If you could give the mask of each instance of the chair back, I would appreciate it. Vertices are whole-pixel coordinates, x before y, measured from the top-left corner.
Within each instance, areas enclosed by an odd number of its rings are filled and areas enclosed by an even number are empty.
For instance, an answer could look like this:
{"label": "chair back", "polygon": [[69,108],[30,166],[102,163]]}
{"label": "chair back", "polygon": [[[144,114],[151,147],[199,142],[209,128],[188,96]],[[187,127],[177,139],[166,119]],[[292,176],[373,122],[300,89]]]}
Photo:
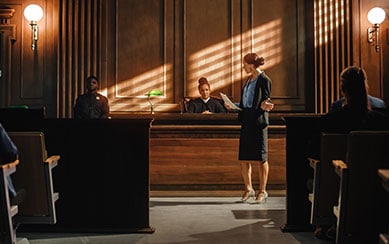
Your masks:
{"label": "chair back", "polygon": [[48,157],[46,149],[44,134],[41,132],[33,131],[31,132],[9,132],[8,134],[17,147],[19,152],[19,157],[20,163],[17,172],[14,176],[14,183],[16,187],[25,189],[26,193],[25,199],[19,206],[19,213],[18,218],[21,222],[36,223],[50,223],[55,222],[55,214],[54,203],[58,196],[53,191],[53,187],[51,169],[57,165],[49,165],[46,161]]}
{"label": "chair back", "polygon": [[346,187],[348,187],[346,199],[346,214],[345,233],[350,233],[354,240],[367,238],[368,241],[377,240],[379,232],[387,228],[387,220],[380,221],[380,216],[388,216],[387,206],[383,206],[382,196],[386,194],[383,189],[378,175],[378,169],[389,169],[389,131],[352,131],[349,135],[346,162],[349,173]]}

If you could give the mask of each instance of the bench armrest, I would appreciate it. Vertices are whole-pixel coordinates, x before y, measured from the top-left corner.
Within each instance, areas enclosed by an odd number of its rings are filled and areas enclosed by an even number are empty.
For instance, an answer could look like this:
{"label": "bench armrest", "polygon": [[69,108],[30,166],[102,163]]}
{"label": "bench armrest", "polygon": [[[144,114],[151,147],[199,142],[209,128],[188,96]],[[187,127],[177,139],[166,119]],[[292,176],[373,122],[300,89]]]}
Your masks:
{"label": "bench armrest", "polygon": [[51,156],[45,160],[45,162],[50,164],[51,163],[55,163],[53,162],[59,161],[60,157],[59,155],[54,155],[52,156]]}
{"label": "bench armrest", "polygon": [[337,175],[341,176],[343,170],[344,170],[348,168],[346,163],[345,163],[341,160],[333,160],[332,162],[335,169],[335,171],[337,174]]}
{"label": "bench armrest", "polygon": [[0,165],[1,169],[2,167],[4,171],[9,169],[12,168],[16,167],[19,163],[19,160],[16,160],[12,162],[6,164]]}
{"label": "bench armrest", "polygon": [[318,164],[320,163],[320,160],[313,158],[308,157],[308,159],[310,166],[314,169],[316,169]]}
{"label": "bench armrest", "polygon": [[389,169],[378,169],[378,175],[380,176],[383,187],[389,192]]}

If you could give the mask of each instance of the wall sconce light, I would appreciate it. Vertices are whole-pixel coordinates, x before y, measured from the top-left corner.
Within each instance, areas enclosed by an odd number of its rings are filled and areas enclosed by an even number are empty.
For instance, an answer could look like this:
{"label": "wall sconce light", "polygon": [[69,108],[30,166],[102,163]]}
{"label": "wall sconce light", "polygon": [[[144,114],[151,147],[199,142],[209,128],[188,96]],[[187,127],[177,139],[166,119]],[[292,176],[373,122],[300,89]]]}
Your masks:
{"label": "wall sconce light", "polygon": [[150,113],[152,114],[156,113],[154,111],[154,105],[151,100],[151,97],[160,96],[164,95],[163,94],[162,91],[155,89],[150,91],[146,94],[148,98],[148,100],[150,104]]}
{"label": "wall sconce light", "polygon": [[35,51],[38,38],[38,27],[37,23],[43,16],[43,11],[41,7],[39,5],[35,4],[29,4],[24,10],[24,15],[25,17],[29,22],[31,26],[32,30],[32,36],[31,38],[32,42],[31,47],[33,51]]}
{"label": "wall sconce light", "polygon": [[370,10],[369,11],[367,17],[369,22],[373,25],[372,27],[368,27],[367,31],[368,39],[368,43],[374,43],[376,52],[379,52],[380,48],[379,43],[379,26],[385,19],[386,14],[384,10],[383,9],[378,7],[375,7]]}

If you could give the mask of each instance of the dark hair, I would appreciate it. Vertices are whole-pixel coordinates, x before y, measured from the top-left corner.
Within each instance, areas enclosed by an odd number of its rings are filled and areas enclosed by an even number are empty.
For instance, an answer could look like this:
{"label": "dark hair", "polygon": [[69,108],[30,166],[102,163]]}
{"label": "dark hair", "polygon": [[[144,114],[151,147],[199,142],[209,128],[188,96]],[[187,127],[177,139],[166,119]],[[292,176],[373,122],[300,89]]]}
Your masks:
{"label": "dark hair", "polygon": [[368,100],[367,83],[367,77],[366,73],[362,68],[354,66],[349,66],[341,72],[340,77],[340,83],[342,92],[345,97],[346,106],[352,109],[356,110],[365,111],[370,110],[370,104]]}
{"label": "dark hair", "polygon": [[257,69],[259,66],[264,64],[264,59],[263,57],[259,57],[256,53],[249,53],[244,56],[244,61],[249,64],[253,64]]}
{"label": "dark hair", "polygon": [[92,80],[96,80],[99,84],[99,81],[97,77],[92,75],[90,76],[88,76],[86,80],[87,83],[91,81]]}
{"label": "dark hair", "polygon": [[201,86],[205,84],[208,85],[209,89],[210,87],[210,85],[207,79],[208,78],[202,77],[198,80],[199,85],[198,86],[199,90]]}

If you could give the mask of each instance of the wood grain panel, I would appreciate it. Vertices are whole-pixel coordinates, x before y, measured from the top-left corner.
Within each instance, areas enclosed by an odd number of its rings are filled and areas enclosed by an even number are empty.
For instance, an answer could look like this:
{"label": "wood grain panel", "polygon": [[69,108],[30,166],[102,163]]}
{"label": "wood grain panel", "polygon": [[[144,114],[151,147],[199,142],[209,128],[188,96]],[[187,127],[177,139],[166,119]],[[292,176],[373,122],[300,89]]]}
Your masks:
{"label": "wood grain panel", "polygon": [[[229,185],[242,185],[242,180],[240,172],[240,165],[238,157],[239,138],[150,138],[150,185],[207,185],[212,186],[219,185],[220,189]],[[269,138],[269,161],[270,167],[269,180],[269,184],[285,185],[285,138]],[[258,181],[258,171],[255,166],[253,169],[253,183],[256,185]]]}
{"label": "wood grain panel", "polygon": [[16,26],[11,23],[10,19],[12,19],[15,12],[15,9],[8,8],[8,9],[1,8],[0,19],[1,22],[0,27],[0,72],[0,106],[7,106],[11,105],[12,84],[13,79],[12,74],[13,65],[12,58],[12,46],[16,39]]}
{"label": "wood grain panel", "polygon": [[[237,68],[232,65],[236,58],[240,59],[240,40],[239,35],[233,36],[233,26],[240,22],[239,14],[233,14],[236,1],[215,0],[211,1],[205,0],[186,0],[184,6],[185,24],[184,22],[185,48],[184,52],[185,56],[185,88],[184,95],[194,97],[199,96],[197,87],[199,78],[203,76],[207,77],[210,82],[214,95],[222,91],[227,94],[231,94],[232,84],[235,72],[240,72],[240,64]],[[234,50],[233,46],[236,40],[238,43]],[[238,75],[239,81],[241,77]]]}
{"label": "wood grain panel", "polygon": [[160,89],[163,93],[162,97],[154,98],[154,103],[159,103],[155,110],[160,110],[163,103],[171,103],[173,99],[173,92],[174,88],[173,79],[173,54],[174,6],[173,1],[150,0],[142,2],[135,0],[117,0],[116,13],[117,22],[116,31],[116,77],[113,85],[114,94],[112,94],[110,103],[112,111],[148,111],[150,106],[145,94],[149,91],[155,89]]}
{"label": "wood grain panel", "polygon": [[[22,32],[23,37],[21,47],[21,77],[19,91],[19,96],[22,101],[35,100],[43,100],[44,84],[44,64],[45,58],[46,30],[47,29],[45,15],[43,17],[38,23],[38,39],[35,52],[31,48],[31,42],[32,36],[31,27],[28,21],[24,17],[22,12],[19,13],[22,15],[22,20],[21,24]],[[40,5],[44,13],[48,11],[46,7],[46,1],[38,0],[33,3]],[[21,11],[24,11],[24,8],[29,4],[22,4],[22,8]]]}
{"label": "wood grain panel", "polygon": [[342,70],[353,63],[353,57],[351,53],[353,48],[352,39],[352,28],[351,16],[358,13],[349,11],[351,1],[347,0],[337,0],[333,1],[317,0],[314,5],[315,19],[314,39],[315,51],[314,55],[315,63],[315,81],[316,105],[315,112],[322,113],[328,112],[331,104],[340,97],[339,75]]}
{"label": "wood grain panel", "polygon": [[81,94],[85,92],[85,80],[90,75],[96,75],[100,80],[100,88],[103,93],[106,86],[106,81],[100,76],[101,72],[101,54],[103,49],[102,44],[102,29],[106,21],[101,11],[105,6],[103,0],[88,1],[60,0],[55,2],[55,8],[58,12],[59,29],[54,39],[58,38],[56,45],[58,45],[58,55],[57,59],[58,65],[58,73],[56,89],[57,95],[56,99],[58,104],[57,117],[72,117],[73,106],[77,97]]}
{"label": "wood grain panel", "polygon": [[304,29],[303,20],[304,16],[297,6],[303,2],[298,0],[290,1],[276,0],[267,5],[259,1],[251,1],[251,12],[248,31],[251,38],[244,38],[243,40],[251,45],[243,44],[251,48],[247,51],[253,51],[265,58],[265,63],[260,69],[264,69],[272,80],[272,99],[276,104],[275,110],[306,110],[305,92],[303,84],[305,77],[304,69],[305,67],[305,57],[301,55],[305,50],[305,46],[301,45],[305,39],[305,33],[299,31]]}
{"label": "wood grain panel", "polygon": [[[385,98],[386,102],[389,102],[389,71],[387,67],[389,67],[389,23],[388,19],[389,13],[389,1],[385,0],[363,0],[354,4],[359,4],[358,8],[360,9],[359,15],[355,17],[353,12],[354,24],[361,29],[355,28],[353,30],[353,34],[355,37],[355,45],[359,46],[362,51],[360,54],[359,60],[356,59],[365,70],[368,76],[369,84],[369,93],[374,96]],[[382,7],[386,12],[386,18],[380,26],[379,33],[379,42],[380,48],[379,52],[376,52],[374,43],[367,43],[367,28],[372,26],[367,19],[367,12],[374,7]]]}

